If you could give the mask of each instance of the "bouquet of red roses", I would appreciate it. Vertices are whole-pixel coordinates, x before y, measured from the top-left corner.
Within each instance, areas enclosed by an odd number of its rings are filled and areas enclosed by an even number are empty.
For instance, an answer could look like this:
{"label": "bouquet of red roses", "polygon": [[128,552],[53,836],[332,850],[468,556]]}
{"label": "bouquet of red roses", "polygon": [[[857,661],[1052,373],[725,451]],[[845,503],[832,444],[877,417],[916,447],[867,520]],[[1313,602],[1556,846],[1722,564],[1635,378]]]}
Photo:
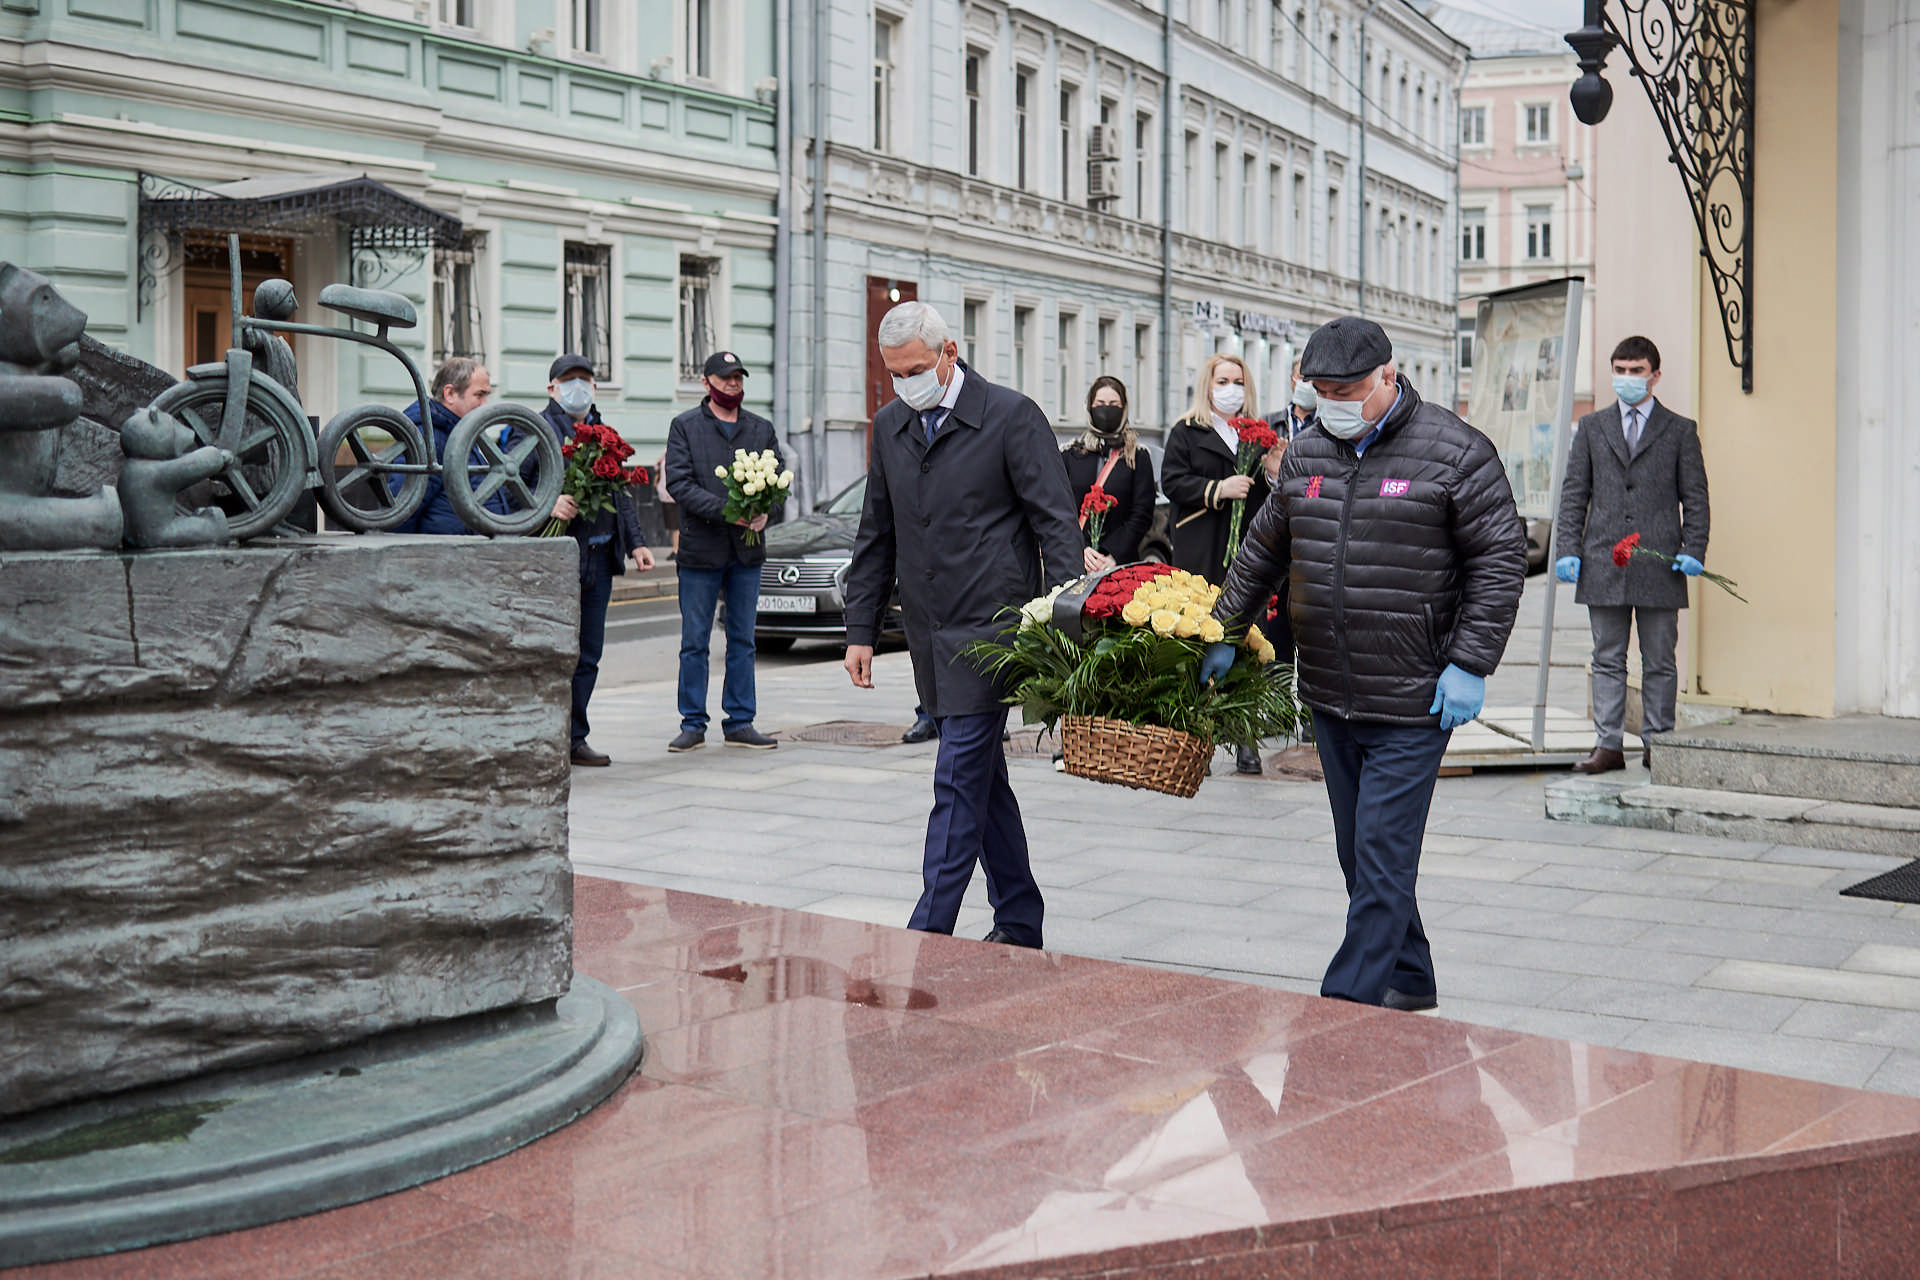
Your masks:
{"label": "bouquet of red roses", "polygon": [[[1616,566],[1625,568],[1633,556],[1638,555],[1654,557],[1671,566],[1677,566],[1678,556],[1665,553],[1641,545],[1641,534],[1635,532],[1617,542],[1613,548],[1612,557]],[[1736,599],[1747,602],[1736,590],[1736,583],[1728,577],[1703,569],[1699,576],[1721,587]]]}
{"label": "bouquet of red roses", "polygon": [[[629,483],[646,480],[644,469],[638,474],[630,473],[623,464],[635,452],[616,431],[606,425],[583,422],[577,425],[571,439],[561,446],[565,464],[561,492],[573,498],[579,509],[577,518],[589,519],[613,508],[617,492]],[[566,531],[569,521],[555,517],[542,530],[541,537],[558,536]]]}
{"label": "bouquet of red roses", "polygon": [[[1236,474],[1251,476],[1258,471],[1267,453],[1279,444],[1278,435],[1269,424],[1260,418],[1229,418],[1229,425],[1235,429],[1239,442],[1236,448]],[[1229,534],[1223,566],[1230,567],[1239,547],[1245,514],[1246,498],[1234,499],[1230,515]]]}
{"label": "bouquet of red roses", "polygon": [[1087,545],[1098,551],[1103,536],[1106,513],[1117,505],[1117,499],[1096,483],[1083,498],[1080,510],[1080,518],[1086,533]]}

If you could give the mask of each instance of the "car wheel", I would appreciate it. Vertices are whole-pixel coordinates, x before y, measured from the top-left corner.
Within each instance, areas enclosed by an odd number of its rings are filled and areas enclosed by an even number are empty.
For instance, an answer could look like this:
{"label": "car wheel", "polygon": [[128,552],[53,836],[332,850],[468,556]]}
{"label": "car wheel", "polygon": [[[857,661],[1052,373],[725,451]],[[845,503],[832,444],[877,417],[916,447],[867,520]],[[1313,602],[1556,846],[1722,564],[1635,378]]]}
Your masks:
{"label": "car wheel", "polygon": [[795,641],[794,637],[766,637],[755,639],[755,652],[774,654],[786,653],[793,648]]}

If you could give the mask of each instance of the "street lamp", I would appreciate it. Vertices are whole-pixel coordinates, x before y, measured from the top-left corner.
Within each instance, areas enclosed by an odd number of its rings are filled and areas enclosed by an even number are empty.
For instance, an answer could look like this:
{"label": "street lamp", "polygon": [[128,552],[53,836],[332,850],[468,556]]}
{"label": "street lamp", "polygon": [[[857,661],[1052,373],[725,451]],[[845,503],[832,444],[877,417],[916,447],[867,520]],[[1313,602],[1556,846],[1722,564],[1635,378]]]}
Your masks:
{"label": "street lamp", "polygon": [[1570,90],[1570,100],[1575,115],[1584,125],[1597,125],[1606,118],[1613,100],[1613,89],[1601,73],[1608,55],[1617,39],[1601,26],[1601,16],[1604,0],[1585,0],[1585,26],[1563,38],[1576,53],[1581,74]]}

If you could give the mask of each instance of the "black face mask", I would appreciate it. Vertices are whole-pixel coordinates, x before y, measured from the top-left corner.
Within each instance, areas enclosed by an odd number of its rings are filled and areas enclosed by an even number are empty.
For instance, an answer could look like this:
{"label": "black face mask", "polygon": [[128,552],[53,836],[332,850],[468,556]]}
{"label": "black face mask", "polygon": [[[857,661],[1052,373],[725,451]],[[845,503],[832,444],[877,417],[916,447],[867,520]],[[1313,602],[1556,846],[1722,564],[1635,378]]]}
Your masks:
{"label": "black face mask", "polygon": [[1100,405],[1090,408],[1090,420],[1093,432],[1102,437],[1117,436],[1123,430],[1124,410],[1121,406],[1109,405]]}

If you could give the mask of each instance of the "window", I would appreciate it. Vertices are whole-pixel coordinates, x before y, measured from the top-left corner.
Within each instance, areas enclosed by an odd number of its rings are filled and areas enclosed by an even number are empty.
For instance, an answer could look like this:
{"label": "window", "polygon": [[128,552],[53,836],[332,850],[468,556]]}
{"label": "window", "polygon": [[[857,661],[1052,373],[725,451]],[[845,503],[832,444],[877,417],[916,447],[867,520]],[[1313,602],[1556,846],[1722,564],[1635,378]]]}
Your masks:
{"label": "window", "polygon": [[1289,30],[1283,0],[1272,0],[1269,22],[1269,49],[1268,68],[1278,74],[1283,74],[1287,66],[1287,52],[1291,45],[1288,34]]}
{"label": "window", "polygon": [[1258,247],[1259,221],[1254,208],[1258,190],[1256,179],[1256,156],[1243,153],[1240,177],[1240,217],[1239,236],[1240,242],[1245,248],[1254,249]]}
{"label": "window", "polygon": [[1414,114],[1405,124],[1414,134],[1417,140],[1424,140],[1427,112],[1426,88],[1423,82],[1416,90]]}
{"label": "window", "polygon": [[466,233],[458,248],[435,250],[434,261],[435,364],[456,356],[484,360],[484,345],[475,275],[476,260],[482,237],[475,233]]}
{"label": "window", "polygon": [[1326,262],[1328,270],[1337,273],[1345,273],[1345,246],[1341,232],[1341,192],[1339,187],[1331,185],[1328,189]]}
{"label": "window", "polygon": [[1073,179],[1075,160],[1075,142],[1077,110],[1077,89],[1063,84],[1059,92],[1058,119],[1060,173],[1059,199],[1070,202],[1073,198]]}
{"label": "window", "polygon": [[1307,178],[1305,174],[1296,173],[1293,178],[1292,204],[1290,211],[1290,238],[1287,256],[1291,261],[1304,262],[1309,251],[1306,242],[1305,221],[1308,203]]}
{"label": "window", "polygon": [[1460,146],[1465,147],[1483,147],[1487,145],[1486,125],[1487,121],[1487,108],[1483,106],[1462,107],[1459,112],[1460,130]]}
{"label": "window", "polygon": [[1098,368],[1100,374],[1110,374],[1116,367],[1117,352],[1115,349],[1117,322],[1110,318],[1102,318],[1097,323],[1096,331]]}
{"label": "window", "polygon": [[[1307,56],[1308,42],[1306,38],[1307,14],[1305,7],[1301,6],[1296,8],[1291,25],[1290,36],[1292,43],[1292,67],[1293,79],[1305,86],[1308,76],[1308,67]],[[1337,48],[1332,48],[1329,53],[1337,52]]]}
{"label": "window", "polygon": [[[1153,381],[1153,339],[1152,324],[1138,322],[1134,327],[1133,360],[1132,370],[1134,378],[1130,398],[1134,404],[1144,405],[1149,403],[1150,385]],[[1143,413],[1137,416],[1146,421],[1147,415]]]}
{"label": "window", "polygon": [[1217,0],[1216,9],[1216,38],[1220,44],[1232,44],[1232,0]]}
{"label": "window", "polygon": [[582,355],[593,363],[595,380],[611,382],[611,246],[566,241],[563,248],[565,294],[564,301],[564,350]]}
{"label": "window", "polygon": [[[575,51],[598,55],[604,52],[602,13],[602,0],[572,0],[572,46]],[[704,31],[701,38],[703,42],[711,44]],[[690,38],[689,53],[695,48]],[[695,74],[709,74],[705,70]]]}
{"label": "window", "polygon": [[1232,210],[1229,195],[1230,168],[1228,143],[1215,143],[1214,154],[1214,195],[1212,212],[1213,220],[1210,229],[1213,240],[1224,241],[1230,237]]}
{"label": "window", "polygon": [[1551,106],[1547,104],[1529,104],[1524,107],[1524,141],[1529,144],[1543,144],[1551,142]]}
{"label": "window", "polygon": [[898,27],[893,19],[881,16],[875,19],[873,33],[872,90],[872,146],[877,152],[892,150],[893,54]]}
{"label": "window", "polygon": [[1021,70],[1016,73],[1015,86],[1015,118],[1016,186],[1023,190],[1029,187],[1030,119],[1030,107],[1034,75],[1031,71]]}
{"label": "window", "polygon": [[985,302],[977,299],[968,299],[963,302],[962,315],[962,358],[969,368],[980,368],[980,338],[984,318]]}
{"label": "window", "polygon": [[714,39],[714,0],[683,0],[683,18],[685,47],[681,63],[684,74],[692,78],[712,80],[715,74]]}
{"label": "window", "polygon": [[1531,260],[1546,260],[1552,258],[1552,210],[1550,206],[1530,205],[1526,207],[1527,235],[1527,258]]}
{"label": "window", "polygon": [[477,0],[439,0],[439,21],[445,25],[470,29],[477,26],[476,15]]}
{"label": "window", "polygon": [[1486,261],[1486,210],[1462,210],[1460,215],[1461,235],[1461,261],[1471,263],[1480,263]]}
{"label": "window", "polygon": [[1279,256],[1283,244],[1284,208],[1283,200],[1284,192],[1281,166],[1274,164],[1268,167],[1266,200],[1268,216],[1262,220],[1262,251],[1272,256]]}
{"label": "window", "polygon": [[966,165],[968,175],[977,177],[981,174],[983,130],[981,87],[983,55],[970,49],[965,59],[964,73],[966,106]]}
{"label": "window", "polygon": [[1199,134],[1191,129],[1185,133],[1185,184],[1188,197],[1185,222],[1188,233],[1197,234],[1201,227],[1201,203],[1205,192],[1200,168]]}
{"label": "window", "polygon": [[1473,365],[1473,350],[1476,322],[1474,318],[1460,317],[1457,321],[1457,367],[1463,372],[1472,370]]}
{"label": "window", "polygon": [[1150,203],[1148,197],[1152,172],[1151,163],[1153,140],[1153,117],[1146,113],[1137,113],[1135,124],[1134,153],[1135,164],[1134,199],[1134,216],[1138,219],[1145,220],[1155,205]]}
{"label": "window", "polygon": [[1015,389],[1028,394],[1029,358],[1034,312],[1031,307],[1016,307],[1014,311],[1013,342],[1014,347],[1013,384]]}
{"label": "window", "polygon": [[713,281],[718,264],[715,260],[688,255],[680,257],[679,276],[679,325],[680,329],[679,376],[682,382],[700,382],[706,358],[716,349],[716,329],[713,305]]}
{"label": "window", "polygon": [[1058,316],[1057,329],[1058,396],[1059,408],[1057,418],[1064,421],[1076,418],[1076,400],[1082,388],[1079,373],[1080,360],[1079,315],[1062,310]]}

